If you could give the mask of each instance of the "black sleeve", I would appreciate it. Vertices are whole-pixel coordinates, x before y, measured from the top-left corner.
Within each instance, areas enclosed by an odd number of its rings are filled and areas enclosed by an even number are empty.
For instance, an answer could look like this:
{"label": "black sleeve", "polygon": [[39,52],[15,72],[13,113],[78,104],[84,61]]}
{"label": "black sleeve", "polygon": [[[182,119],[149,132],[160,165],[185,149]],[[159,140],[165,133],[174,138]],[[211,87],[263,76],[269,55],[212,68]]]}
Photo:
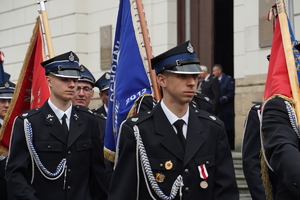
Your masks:
{"label": "black sleeve", "polygon": [[245,121],[243,141],[242,149],[242,153],[243,169],[250,193],[253,200],[257,200],[266,199],[265,192],[263,185],[263,182],[261,176],[260,153],[261,148],[260,133],[260,121],[259,117],[260,111],[260,105],[254,105],[250,110]]}
{"label": "black sleeve", "polygon": [[30,183],[31,179],[31,164],[31,160],[30,156],[25,139],[24,128],[23,120],[18,117],[15,121],[11,138],[10,150],[6,170],[6,174],[7,186],[9,194],[11,195],[13,199],[21,200],[23,199],[38,200],[35,195],[35,191]]}

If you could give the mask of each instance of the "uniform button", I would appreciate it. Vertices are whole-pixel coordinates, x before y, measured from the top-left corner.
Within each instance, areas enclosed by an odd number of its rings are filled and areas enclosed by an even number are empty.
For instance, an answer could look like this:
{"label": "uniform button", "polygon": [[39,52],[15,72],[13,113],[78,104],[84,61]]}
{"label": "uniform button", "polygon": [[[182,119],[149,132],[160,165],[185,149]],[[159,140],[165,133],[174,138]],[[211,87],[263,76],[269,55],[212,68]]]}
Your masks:
{"label": "uniform button", "polygon": [[297,183],[293,183],[293,185],[297,188],[298,188],[298,184]]}
{"label": "uniform button", "polygon": [[161,162],[159,166],[162,167],[164,166]]}
{"label": "uniform button", "polygon": [[68,151],[68,155],[71,155],[71,151]]}
{"label": "uniform button", "polygon": [[206,161],[207,166],[209,163],[209,161]]}
{"label": "uniform button", "polygon": [[68,169],[69,174],[71,171],[71,169]]}
{"label": "uniform button", "polygon": [[48,145],[48,149],[52,148],[50,147],[52,146]]}
{"label": "uniform button", "polygon": [[71,188],[71,186],[66,187],[68,188],[69,191]]}
{"label": "uniform button", "polygon": [[189,187],[186,187],[185,190],[185,192],[189,192]]}
{"label": "uniform button", "polygon": [[185,169],[184,171],[187,175],[189,173],[189,169]]}
{"label": "uniform button", "polygon": [[83,147],[86,148],[86,144],[84,144]]}

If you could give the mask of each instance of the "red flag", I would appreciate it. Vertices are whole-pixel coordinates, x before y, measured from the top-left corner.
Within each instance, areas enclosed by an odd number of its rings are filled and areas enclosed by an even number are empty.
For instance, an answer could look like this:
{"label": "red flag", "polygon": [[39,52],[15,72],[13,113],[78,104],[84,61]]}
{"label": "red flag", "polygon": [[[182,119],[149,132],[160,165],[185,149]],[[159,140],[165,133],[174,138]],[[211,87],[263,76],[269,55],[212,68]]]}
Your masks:
{"label": "red flag", "polygon": [[276,16],[276,20],[273,39],[272,43],[271,52],[267,77],[266,82],[264,93],[264,100],[266,100],[270,97],[276,94],[280,94],[290,98],[292,97],[292,92],[289,78],[287,65],[285,55],[283,43],[282,38],[281,29],[278,16],[277,18]]}
{"label": "red flag", "polygon": [[14,120],[18,115],[24,112],[33,108],[37,108],[42,106],[45,101],[50,95],[49,89],[45,78],[44,70],[41,66],[40,63],[44,61],[42,36],[41,35],[39,23],[39,18],[37,18],[36,24],[34,28],[32,38],[31,36],[30,44],[28,48],[18,80],[12,100],[8,111],[5,117],[4,122],[1,128],[0,137],[0,152],[2,149],[2,153],[9,148],[10,137]]}

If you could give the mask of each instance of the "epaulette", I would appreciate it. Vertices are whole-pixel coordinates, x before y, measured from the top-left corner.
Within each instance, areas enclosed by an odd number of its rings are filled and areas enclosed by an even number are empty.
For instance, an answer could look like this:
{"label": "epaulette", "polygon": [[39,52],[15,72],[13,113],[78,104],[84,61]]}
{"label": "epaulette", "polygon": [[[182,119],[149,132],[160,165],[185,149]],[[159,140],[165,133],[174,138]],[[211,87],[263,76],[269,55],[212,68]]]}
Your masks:
{"label": "epaulette", "polygon": [[211,121],[212,121],[221,126],[223,123],[219,118],[212,114],[203,110],[195,110],[195,112],[199,118],[205,119]]}
{"label": "epaulette", "polygon": [[40,112],[40,108],[34,108],[36,109],[29,110],[19,115],[19,117],[23,119],[28,118]]}
{"label": "epaulette", "polygon": [[102,113],[100,114],[96,112],[94,112],[95,115],[100,118],[106,120],[108,118]]}
{"label": "epaulette", "polygon": [[95,116],[94,112],[89,109],[85,107],[80,105],[76,105],[75,107],[74,105],[75,110],[79,111],[83,111],[90,114]]}
{"label": "epaulette", "polygon": [[153,111],[149,111],[145,112],[139,113],[127,119],[128,122],[133,124],[134,125],[138,124],[144,121],[149,118],[153,115]]}
{"label": "epaulette", "polygon": [[213,104],[213,101],[207,96],[203,94],[196,92],[195,94],[195,98],[199,99],[206,102],[210,104]]}
{"label": "epaulette", "polygon": [[261,110],[262,104],[260,103],[258,103],[254,105],[251,107],[251,110],[256,110],[254,111]]}

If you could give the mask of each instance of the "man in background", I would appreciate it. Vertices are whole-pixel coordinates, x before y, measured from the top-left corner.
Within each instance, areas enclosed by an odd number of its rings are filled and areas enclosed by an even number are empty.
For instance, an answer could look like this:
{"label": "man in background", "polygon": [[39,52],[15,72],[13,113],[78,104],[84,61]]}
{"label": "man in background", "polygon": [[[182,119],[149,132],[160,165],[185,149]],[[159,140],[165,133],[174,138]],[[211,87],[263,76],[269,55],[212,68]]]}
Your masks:
{"label": "man in background", "polygon": [[215,64],[213,68],[213,75],[219,80],[220,84],[221,94],[219,100],[219,104],[217,112],[217,116],[224,122],[231,150],[235,150],[234,133],[234,101],[235,87],[234,80],[231,76],[227,76],[224,72],[223,74],[223,69],[221,65],[219,64]]}
{"label": "man in background", "polygon": [[214,109],[217,110],[219,102],[220,94],[220,84],[218,80],[212,75],[208,73],[208,70],[206,66],[202,65],[200,65],[200,67],[203,73],[199,74],[199,75],[203,80],[200,86],[201,92],[201,93],[206,95],[212,100],[214,105]]}

